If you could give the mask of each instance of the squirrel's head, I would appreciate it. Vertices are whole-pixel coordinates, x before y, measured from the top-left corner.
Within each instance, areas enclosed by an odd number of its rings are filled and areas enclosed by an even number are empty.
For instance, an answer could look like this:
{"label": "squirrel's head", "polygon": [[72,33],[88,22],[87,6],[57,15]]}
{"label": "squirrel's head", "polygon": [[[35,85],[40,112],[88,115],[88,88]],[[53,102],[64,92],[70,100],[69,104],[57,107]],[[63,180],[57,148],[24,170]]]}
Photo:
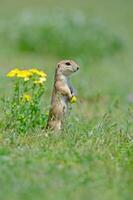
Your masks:
{"label": "squirrel's head", "polygon": [[62,60],[64,61],[60,61],[57,65],[56,68],[57,72],[62,74],[63,75],[68,76],[73,73],[77,71],[78,69],[79,71],[79,67],[74,61],[70,60]]}

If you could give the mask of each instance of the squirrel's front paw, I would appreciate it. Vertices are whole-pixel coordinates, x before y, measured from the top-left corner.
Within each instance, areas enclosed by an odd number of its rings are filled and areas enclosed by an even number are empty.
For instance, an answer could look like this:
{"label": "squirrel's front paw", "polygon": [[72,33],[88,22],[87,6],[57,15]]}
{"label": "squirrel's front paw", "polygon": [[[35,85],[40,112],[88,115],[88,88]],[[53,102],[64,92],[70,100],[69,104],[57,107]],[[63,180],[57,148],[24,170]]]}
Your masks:
{"label": "squirrel's front paw", "polygon": [[71,100],[70,98],[70,103],[76,103],[77,101],[77,97],[76,96],[72,96]]}

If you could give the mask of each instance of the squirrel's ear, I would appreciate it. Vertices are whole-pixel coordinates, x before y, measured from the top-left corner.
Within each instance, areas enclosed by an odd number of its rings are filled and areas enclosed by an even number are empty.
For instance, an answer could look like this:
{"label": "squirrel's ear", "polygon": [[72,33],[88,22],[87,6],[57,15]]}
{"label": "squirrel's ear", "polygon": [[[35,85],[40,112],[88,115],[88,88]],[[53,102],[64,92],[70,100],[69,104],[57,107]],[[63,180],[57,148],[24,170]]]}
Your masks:
{"label": "squirrel's ear", "polygon": [[56,65],[56,69],[59,69],[60,67],[60,63],[57,63]]}

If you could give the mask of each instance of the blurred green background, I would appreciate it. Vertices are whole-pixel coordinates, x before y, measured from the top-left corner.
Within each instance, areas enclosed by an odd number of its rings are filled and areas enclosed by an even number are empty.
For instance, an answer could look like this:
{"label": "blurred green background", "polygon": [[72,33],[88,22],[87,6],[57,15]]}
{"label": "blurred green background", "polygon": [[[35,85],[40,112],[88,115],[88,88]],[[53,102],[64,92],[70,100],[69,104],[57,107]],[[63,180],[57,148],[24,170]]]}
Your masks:
{"label": "blurred green background", "polygon": [[[68,58],[75,59],[81,66],[81,73],[75,81],[79,88],[79,91],[83,97],[89,97],[98,93],[122,95],[126,98],[126,95],[132,91],[132,49],[132,0],[125,1],[123,0],[111,1],[97,0],[89,1],[48,1],[14,1],[10,2],[1,0],[0,13],[1,18],[0,23],[0,41],[1,47],[0,51],[1,69],[3,72],[6,67],[25,66],[40,66],[46,69],[50,74],[53,73],[53,68],[60,59]],[[89,89],[85,90],[86,85],[90,86]]]}
{"label": "blurred green background", "polygon": [[133,0],[127,0],[55,0],[22,0],[0,0],[0,86],[1,96],[9,97],[11,81],[6,78],[6,73],[11,69],[17,67],[23,68],[36,67],[45,70],[48,75],[46,86],[45,104],[49,107],[55,67],[56,63],[64,58],[76,60],[81,67],[79,72],[72,77],[72,82],[77,91],[78,98],[78,102],[73,108],[72,114],[74,118],[70,123],[70,127],[60,139],[53,136],[47,138],[40,132],[26,136],[21,136],[11,135],[4,130],[1,122],[0,127],[1,133],[0,138],[0,163],[1,167],[0,178],[1,185],[0,194],[0,199],[15,200],[22,199],[62,199],[88,199],[88,195],[90,199],[115,200],[130,200],[132,195],[132,143],[131,136],[133,131],[132,120],[133,115],[132,110],[133,94],[133,28],[132,24],[133,14]]}

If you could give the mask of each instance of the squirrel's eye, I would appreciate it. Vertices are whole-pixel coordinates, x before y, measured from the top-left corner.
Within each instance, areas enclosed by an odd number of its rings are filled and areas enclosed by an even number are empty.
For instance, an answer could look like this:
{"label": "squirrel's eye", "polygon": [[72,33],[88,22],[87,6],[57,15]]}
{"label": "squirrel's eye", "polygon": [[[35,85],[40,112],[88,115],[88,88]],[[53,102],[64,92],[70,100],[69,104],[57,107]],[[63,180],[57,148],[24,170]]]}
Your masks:
{"label": "squirrel's eye", "polygon": [[64,63],[68,66],[72,64],[69,62]]}

